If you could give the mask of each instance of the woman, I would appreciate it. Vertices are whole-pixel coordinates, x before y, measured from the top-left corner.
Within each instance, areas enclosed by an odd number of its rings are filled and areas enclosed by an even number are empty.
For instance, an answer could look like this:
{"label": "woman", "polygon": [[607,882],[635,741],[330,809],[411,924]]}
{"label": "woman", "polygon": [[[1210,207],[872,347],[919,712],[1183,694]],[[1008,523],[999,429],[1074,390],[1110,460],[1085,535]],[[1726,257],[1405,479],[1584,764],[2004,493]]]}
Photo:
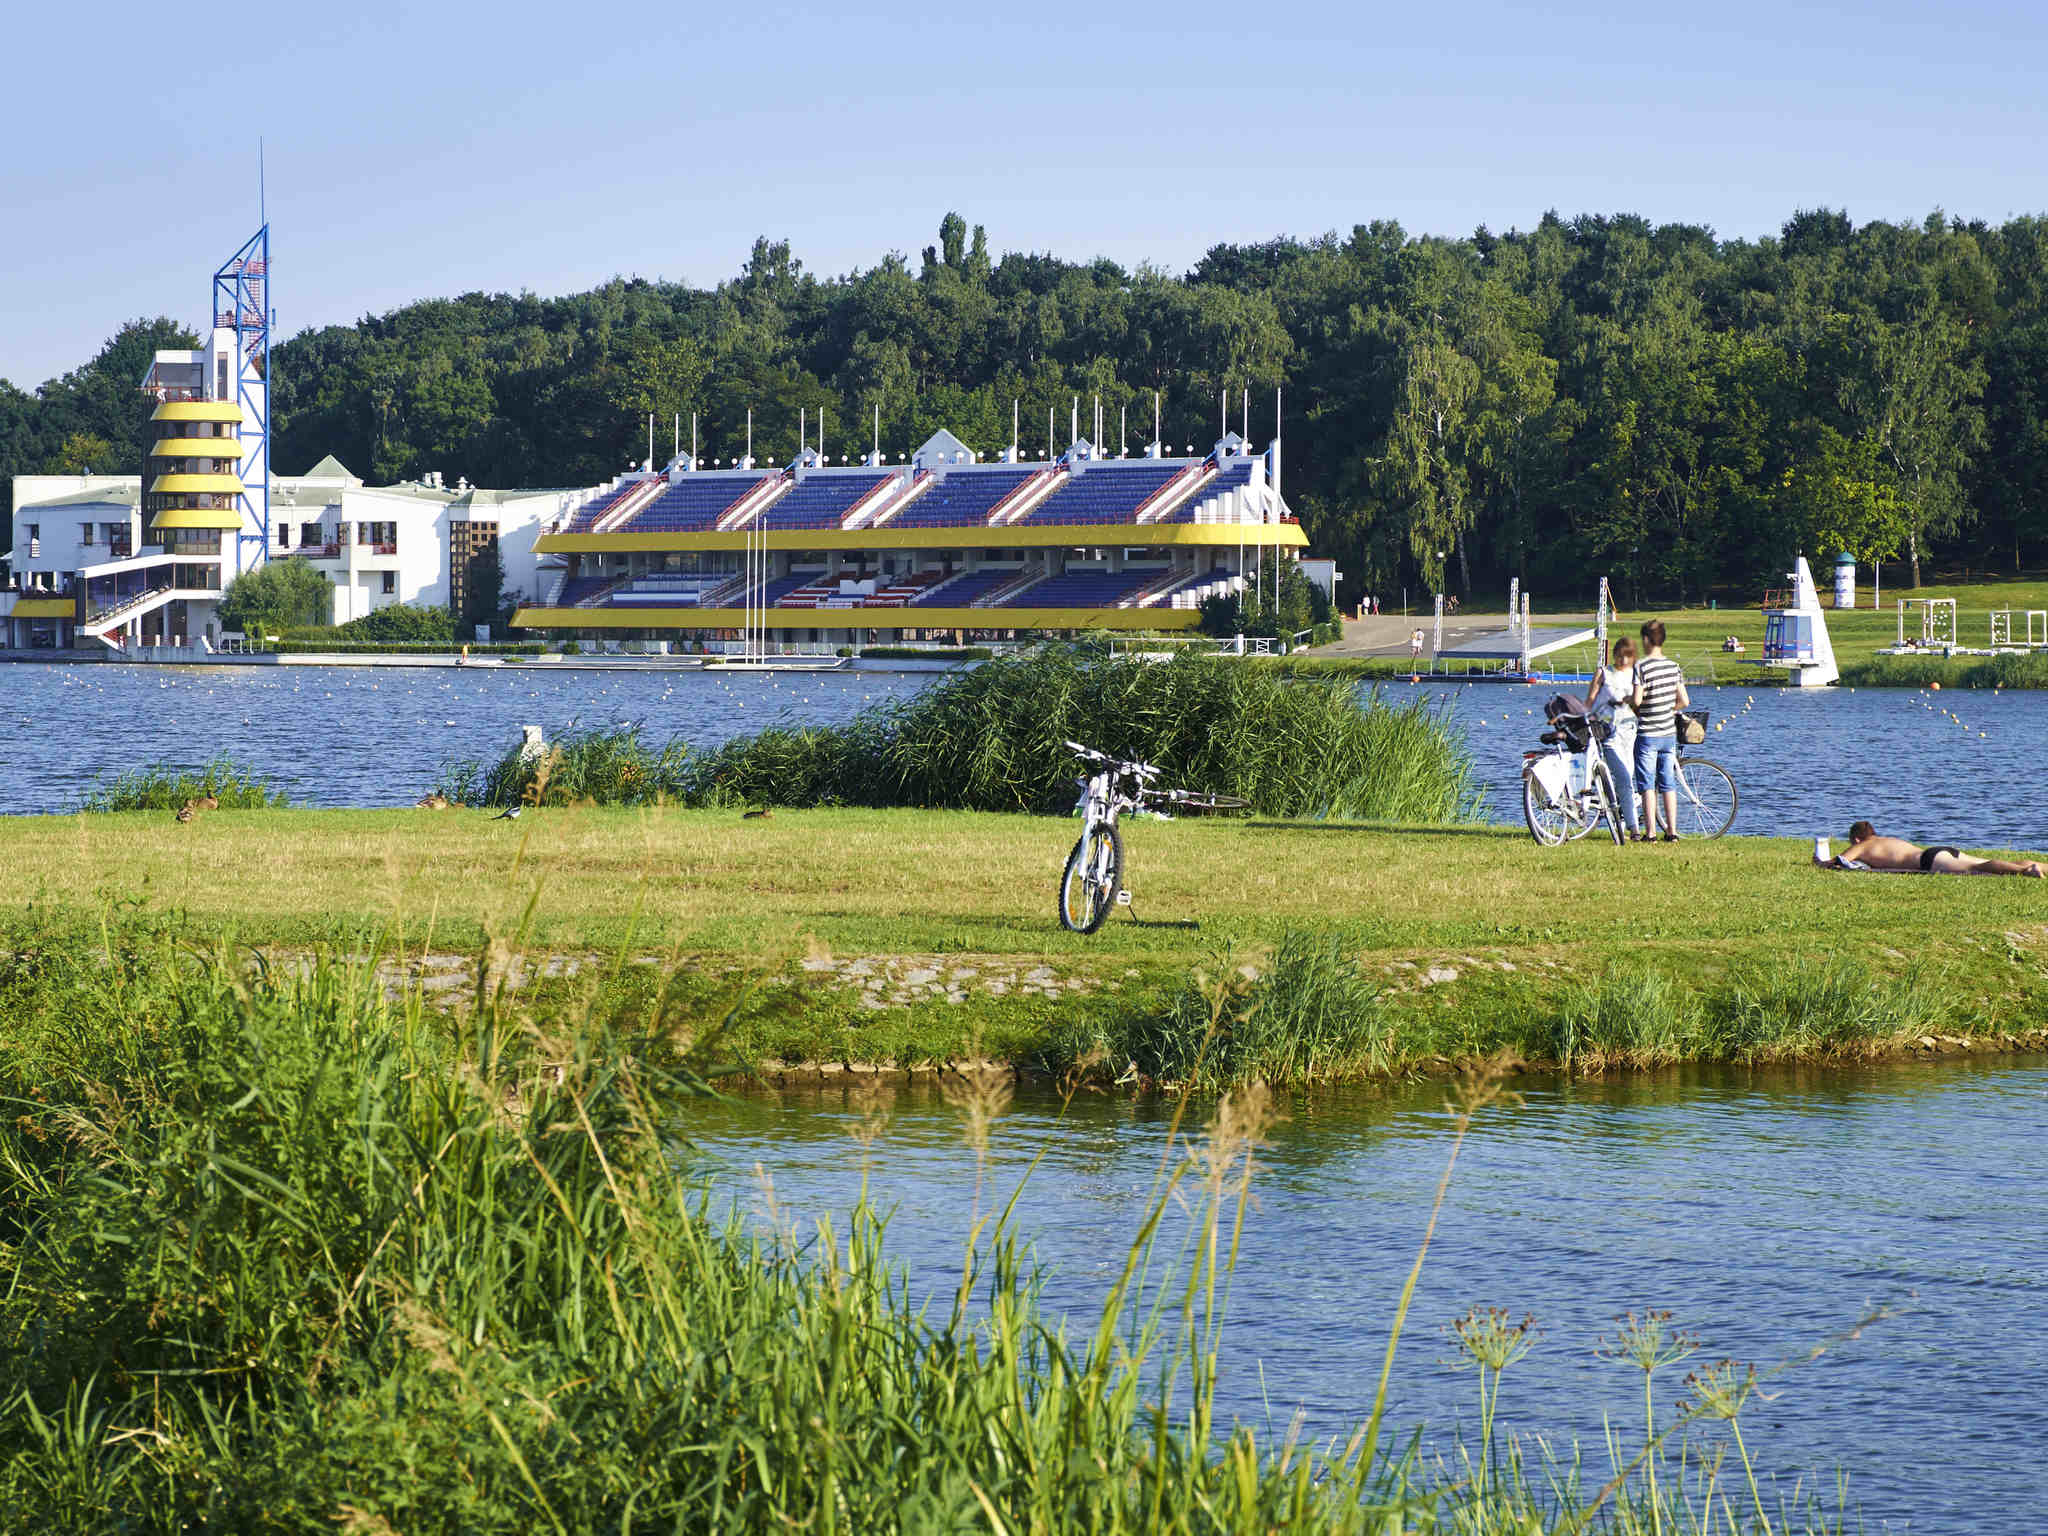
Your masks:
{"label": "woman", "polygon": [[1629,702],[1635,691],[1636,644],[1626,636],[1615,639],[1611,649],[1611,665],[1598,669],[1585,699],[1589,717],[1607,722],[1612,732],[1600,750],[1608,767],[1616,795],[1624,808],[1629,836],[1640,841],[1643,835],[1637,809],[1632,770],[1638,720]]}

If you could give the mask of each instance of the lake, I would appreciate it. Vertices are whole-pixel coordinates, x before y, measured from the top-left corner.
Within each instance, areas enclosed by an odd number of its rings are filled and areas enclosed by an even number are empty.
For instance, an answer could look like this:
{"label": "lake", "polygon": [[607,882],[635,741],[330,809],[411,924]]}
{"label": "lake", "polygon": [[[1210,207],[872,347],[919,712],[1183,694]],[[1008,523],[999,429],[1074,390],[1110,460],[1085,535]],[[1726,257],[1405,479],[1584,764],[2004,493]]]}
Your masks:
{"label": "lake", "polygon": [[[675,736],[704,747],[765,725],[840,722],[867,705],[931,685],[931,674],[546,671],[531,668],[439,669],[10,664],[0,667],[0,814],[69,811],[98,778],[158,760],[194,765],[223,752],[287,788],[296,802],[330,806],[404,806],[426,792],[449,760],[497,757],[529,721],[548,730],[639,722],[654,740]],[[1698,751],[1731,769],[1742,797],[1735,833],[1841,837],[1858,817],[1917,840],[2042,849],[2048,842],[2048,812],[2038,791],[2048,739],[2048,693],[1922,693],[1899,690],[1793,690],[1699,687],[1695,697],[1721,726]],[[1392,685],[1385,691],[1397,702],[1423,692],[1463,723],[1496,820],[1518,822],[1520,753],[1535,744],[1547,687]]]}
{"label": "lake", "polygon": [[[2047,1480],[2039,1461],[2048,1340],[2040,1315],[2048,1250],[2048,1191],[2033,1174],[2048,1127],[2048,1058],[2014,1057],[1851,1070],[1693,1068],[1609,1082],[1519,1081],[1522,1103],[1483,1111],[1461,1157],[1398,1358],[1391,1422],[1404,1433],[1426,1423],[1436,1452],[1475,1420],[1472,1376],[1449,1371],[1447,1323],[1475,1305],[1535,1313],[1541,1334],[1529,1357],[1506,1373],[1502,1427],[1574,1436],[1598,1463],[1603,1414],[1640,1426],[1640,1377],[1593,1352],[1620,1312],[1665,1307],[1705,1341],[1694,1367],[1726,1356],[1767,1368],[1829,1342],[1826,1353],[1775,1378],[1742,1422],[1752,1452],[1788,1492],[1800,1477],[1831,1500],[1842,1468],[1868,1530],[2033,1532]],[[1345,1433],[1368,1414],[1393,1309],[1451,1144],[1443,1083],[1323,1091],[1294,1101],[1263,1155],[1226,1332],[1221,1411],[1281,1429],[1299,1408],[1313,1437]],[[1169,1102],[1087,1094],[1064,1108],[1052,1092],[1025,1088],[995,1126],[985,1206],[1006,1196],[1041,1152],[1016,1218],[1048,1272],[1046,1305],[1089,1326],[1146,1207],[1173,1108]],[[763,1220],[752,1165],[762,1163],[799,1231],[856,1198],[863,1152],[850,1135],[863,1113],[847,1090],[802,1088],[695,1109],[686,1122],[727,1196]],[[871,1153],[873,1198],[894,1212],[888,1238],[918,1297],[950,1296],[975,1193],[959,1115],[929,1083],[894,1091],[892,1124]],[[1684,1367],[1658,1377],[1663,1410],[1680,1397]],[[1842,1338],[1874,1309],[1890,1315]]]}

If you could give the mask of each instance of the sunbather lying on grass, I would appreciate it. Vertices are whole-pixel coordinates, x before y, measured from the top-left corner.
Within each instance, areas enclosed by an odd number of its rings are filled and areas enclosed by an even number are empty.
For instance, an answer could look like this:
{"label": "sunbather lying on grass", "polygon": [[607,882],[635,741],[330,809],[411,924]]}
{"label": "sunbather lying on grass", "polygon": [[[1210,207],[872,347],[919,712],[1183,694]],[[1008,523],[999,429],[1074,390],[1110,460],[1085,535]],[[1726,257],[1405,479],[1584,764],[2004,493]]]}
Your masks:
{"label": "sunbather lying on grass", "polygon": [[1849,831],[1850,846],[1834,858],[1820,865],[1824,868],[1861,868],[1880,871],[2044,877],[2040,862],[2030,861],[2024,863],[1971,856],[1949,846],[1923,848],[1901,838],[1878,835],[1870,821],[1857,821]]}

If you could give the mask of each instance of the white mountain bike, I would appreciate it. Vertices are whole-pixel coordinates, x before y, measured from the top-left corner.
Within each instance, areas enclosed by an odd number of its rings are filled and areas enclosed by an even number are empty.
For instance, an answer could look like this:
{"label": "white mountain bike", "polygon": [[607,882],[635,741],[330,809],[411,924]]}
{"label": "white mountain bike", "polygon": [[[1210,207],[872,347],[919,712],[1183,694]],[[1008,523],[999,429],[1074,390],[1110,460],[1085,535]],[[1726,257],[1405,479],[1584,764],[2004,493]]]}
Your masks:
{"label": "white mountain bike", "polygon": [[1088,775],[1075,781],[1081,792],[1076,808],[1085,825],[1068,857],[1058,890],[1058,911],[1062,926],[1071,931],[1093,934],[1104,924],[1113,906],[1130,906],[1130,893],[1123,889],[1124,851],[1118,816],[1143,811],[1166,817],[1176,814],[1228,814],[1249,811],[1249,801],[1236,797],[1183,789],[1154,787],[1160,768],[1137,760],[1119,760],[1071,740],[1065,745],[1091,767]]}

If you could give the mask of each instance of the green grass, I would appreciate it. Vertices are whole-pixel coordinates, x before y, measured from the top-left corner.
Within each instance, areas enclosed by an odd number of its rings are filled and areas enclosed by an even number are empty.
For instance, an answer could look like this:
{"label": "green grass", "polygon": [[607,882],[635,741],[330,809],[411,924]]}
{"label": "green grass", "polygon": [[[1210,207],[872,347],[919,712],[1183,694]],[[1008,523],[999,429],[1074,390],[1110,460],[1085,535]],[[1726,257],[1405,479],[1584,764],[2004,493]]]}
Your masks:
{"label": "green grass", "polygon": [[[1989,613],[2000,608],[2048,610],[2048,579],[1937,580],[1916,591],[1903,584],[1903,569],[1886,566],[1882,610],[1872,610],[1868,568],[1859,571],[1859,609],[1827,612],[1829,633],[1846,685],[1921,687],[1934,680],[1948,686],[2048,688],[2048,655],[1989,658],[1879,657],[1874,653],[1897,640],[1896,602],[1901,598],[1953,598],[1957,604],[1957,643],[1973,648],[1989,646]],[[1764,620],[1757,601],[1742,606],[1659,608],[1617,613],[1609,634],[1635,636],[1642,621],[1655,616],[1667,624],[1667,651],[1701,675],[1709,673],[1723,682],[1782,680],[1783,674],[1748,664],[1762,654]],[[1410,672],[1406,658],[1336,657],[1306,654],[1271,664],[1309,676],[1318,671],[1361,677],[1405,677]],[[1559,670],[1588,670],[1594,660],[1591,644],[1545,659]],[[1584,599],[1545,602],[1550,611],[1591,611],[1590,593]],[[1733,633],[1745,641],[1745,660],[1720,650],[1724,637]],[[1831,600],[1832,569],[1815,566],[1824,601]],[[1464,605],[1461,621],[1492,611],[1485,602]],[[1918,635],[1918,619],[1909,614],[1907,635]],[[2014,624],[2024,638],[2024,618]]]}
{"label": "green grass", "polygon": [[212,798],[219,808],[234,810],[281,809],[289,803],[286,793],[224,755],[201,767],[180,767],[162,762],[102,780],[86,793],[79,810],[94,814],[140,811],[175,811],[191,802]]}
{"label": "green grass", "polygon": [[[1922,1035],[1990,1042],[2038,1031],[2048,1008],[2048,888],[2029,880],[1842,877],[1815,872],[1800,841],[1739,838],[1648,848],[1587,844],[1543,851],[1512,830],[1217,821],[1133,822],[1126,827],[1131,909],[1088,938],[1058,928],[1053,891],[1077,825],[1071,819],[959,812],[816,810],[746,820],[735,810],[535,809],[515,823],[465,811],[217,811],[182,826],[165,813],[11,819],[10,883],[0,910],[0,946],[52,932],[96,931],[110,890],[177,917],[183,931],[295,952],[388,929],[416,953],[463,954],[516,927],[530,901],[534,951],[580,964],[618,949],[684,962],[703,1007],[738,1005],[733,1047],[753,1060],[919,1065],[981,1055],[1059,1070],[1099,1049],[1129,1062],[1132,1020],[1164,1015],[1193,972],[1264,961],[1295,933],[1331,930],[1376,1000],[1373,1037],[1344,1046],[1348,1069],[1391,1070],[1507,1050],[1559,1060],[1562,1022],[1592,981],[1652,970],[1731,1018],[1739,992],[1764,971],[1835,962],[1922,998],[1871,1040],[1799,1026],[1809,1055],[1915,1049]],[[1683,1049],[1604,1043],[1585,1062],[1648,1066],[1677,1056],[1752,1059],[1761,1042],[1706,1027],[1674,1035]],[[655,966],[634,964],[619,983],[645,1001]]]}

